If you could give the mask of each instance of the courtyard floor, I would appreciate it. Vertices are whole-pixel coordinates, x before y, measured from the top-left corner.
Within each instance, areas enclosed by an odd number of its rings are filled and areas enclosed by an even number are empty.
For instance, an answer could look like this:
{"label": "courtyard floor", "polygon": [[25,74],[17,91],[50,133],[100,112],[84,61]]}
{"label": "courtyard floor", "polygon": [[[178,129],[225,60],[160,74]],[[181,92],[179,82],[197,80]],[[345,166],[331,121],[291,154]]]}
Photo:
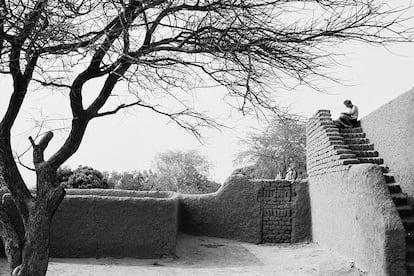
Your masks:
{"label": "courtyard floor", "polygon": [[[175,275],[180,276],[217,275],[247,275],[255,276],[278,275],[282,276],[299,275],[304,276],[308,275],[335,276],[353,275],[352,276],[366,275],[353,266],[352,262],[329,250],[312,243],[306,243],[290,245],[258,245],[238,242],[224,239],[205,237],[199,237],[180,234],[177,245],[177,258],[153,259],[149,260],[135,259],[116,259],[112,258],[92,259],[51,259],[47,275],[52,276],[138,276],[165,276]],[[6,259],[0,259],[0,275],[8,275]]]}

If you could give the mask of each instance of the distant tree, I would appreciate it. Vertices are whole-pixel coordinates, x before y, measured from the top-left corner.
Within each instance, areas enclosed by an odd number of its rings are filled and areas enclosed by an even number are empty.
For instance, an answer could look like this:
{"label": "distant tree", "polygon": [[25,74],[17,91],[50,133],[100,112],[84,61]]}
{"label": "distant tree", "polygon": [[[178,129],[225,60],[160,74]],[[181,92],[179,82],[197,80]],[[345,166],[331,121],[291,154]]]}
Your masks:
{"label": "distant tree", "polygon": [[133,190],[137,190],[146,191],[154,189],[156,177],[151,170],[146,170],[142,171],[133,171],[120,173],[116,172],[112,172],[107,180],[111,183],[114,183],[114,188],[118,189]]}
{"label": "distant tree", "polygon": [[158,190],[166,190],[175,191],[183,193],[207,193],[216,191],[219,188],[220,184],[210,181],[208,178],[210,174],[211,164],[207,159],[207,158],[197,151],[193,150],[187,151],[180,151],[168,151],[157,155],[154,159],[154,171],[156,176],[155,187]]}
{"label": "distant tree", "polygon": [[306,154],[305,150],[306,142],[305,126],[304,119],[297,116],[289,116],[285,118],[274,117],[263,131],[259,132],[252,132],[248,134],[246,138],[241,139],[240,142],[246,149],[237,154],[236,161],[239,164],[247,163],[250,165],[243,169],[239,169],[236,173],[246,174],[253,178],[275,178],[279,176],[284,178],[289,168],[293,168],[297,173],[299,178],[306,177]]}
{"label": "distant tree", "polygon": [[108,183],[101,172],[90,167],[84,166],[80,166],[76,169],[72,171],[69,167],[65,167],[58,169],[57,173],[57,177],[63,187],[68,188],[88,189],[93,188],[105,188],[103,189],[109,188]]}
{"label": "distant tree", "polygon": [[116,171],[109,172],[107,171],[103,171],[102,173],[105,179],[107,179],[108,183],[108,187],[112,189],[115,188],[117,182],[122,176],[122,174]]}

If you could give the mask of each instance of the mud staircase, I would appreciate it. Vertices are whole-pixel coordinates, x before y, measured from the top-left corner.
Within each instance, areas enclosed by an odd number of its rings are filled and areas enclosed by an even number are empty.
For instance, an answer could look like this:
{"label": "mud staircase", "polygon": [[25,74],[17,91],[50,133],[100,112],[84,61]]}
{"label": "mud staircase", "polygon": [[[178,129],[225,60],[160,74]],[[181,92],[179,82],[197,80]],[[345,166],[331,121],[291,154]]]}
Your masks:
{"label": "mud staircase", "polygon": [[340,153],[346,154],[348,158],[359,160],[359,163],[368,163],[380,165],[384,174],[387,186],[390,192],[392,199],[395,204],[406,231],[406,255],[407,275],[414,275],[414,212],[407,202],[407,194],[403,193],[399,184],[396,183],[394,177],[389,172],[389,168],[384,165],[384,160],[379,157],[379,153],[374,150],[374,146],[367,138],[361,127],[355,127],[357,128],[345,129],[340,129],[339,132],[343,139],[344,143]]}

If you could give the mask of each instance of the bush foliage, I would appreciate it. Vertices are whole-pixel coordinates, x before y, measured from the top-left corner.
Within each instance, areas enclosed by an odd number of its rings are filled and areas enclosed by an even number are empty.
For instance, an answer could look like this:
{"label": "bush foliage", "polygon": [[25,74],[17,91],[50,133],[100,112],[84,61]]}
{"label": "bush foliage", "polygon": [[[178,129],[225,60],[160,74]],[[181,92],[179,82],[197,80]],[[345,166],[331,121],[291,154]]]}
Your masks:
{"label": "bush foliage", "polygon": [[197,151],[169,151],[158,154],[153,161],[155,171],[149,170],[121,172],[114,171],[110,172],[102,172],[87,166],[80,166],[74,170],[68,167],[63,167],[58,170],[58,180],[63,184],[65,188],[77,188],[81,189],[92,188],[112,188],[119,189],[148,191],[152,190],[163,191],[174,191],[182,193],[194,193],[194,194],[215,192],[221,185],[209,179],[211,164],[206,157],[201,154]]}
{"label": "bush foliage", "polygon": [[91,167],[85,166],[79,166],[77,169],[73,170],[71,168],[67,167],[60,168],[57,173],[58,181],[66,188],[73,188],[84,189],[99,188],[104,189],[109,188],[108,182],[107,180],[100,171],[96,170]]}

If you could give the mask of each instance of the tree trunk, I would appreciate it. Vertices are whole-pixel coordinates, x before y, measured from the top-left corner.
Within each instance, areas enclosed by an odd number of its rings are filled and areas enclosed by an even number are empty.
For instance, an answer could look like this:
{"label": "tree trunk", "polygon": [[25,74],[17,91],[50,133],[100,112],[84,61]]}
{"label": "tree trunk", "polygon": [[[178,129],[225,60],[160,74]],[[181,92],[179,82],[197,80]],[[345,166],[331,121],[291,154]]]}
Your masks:
{"label": "tree trunk", "polygon": [[16,267],[20,265],[22,260],[21,251],[20,241],[17,233],[3,205],[0,205],[0,228],[1,236],[4,246],[5,253],[10,267],[10,271],[13,271]]}
{"label": "tree trunk", "polygon": [[33,205],[29,207],[29,215],[25,230],[25,239],[22,254],[22,264],[16,275],[21,276],[44,276],[47,271],[49,256],[50,232],[52,217],[63,199],[65,195],[64,189],[56,186],[54,182],[56,171],[42,171],[38,176],[37,195]]}
{"label": "tree trunk", "polygon": [[25,241],[22,256],[22,264],[17,275],[22,276],[41,276],[45,275],[48,267],[49,249],[49,242],[51,217],[47,210],[46,203],[41,202],[37,202],[31,211],[30,209],[29,217],[25,231]]}

